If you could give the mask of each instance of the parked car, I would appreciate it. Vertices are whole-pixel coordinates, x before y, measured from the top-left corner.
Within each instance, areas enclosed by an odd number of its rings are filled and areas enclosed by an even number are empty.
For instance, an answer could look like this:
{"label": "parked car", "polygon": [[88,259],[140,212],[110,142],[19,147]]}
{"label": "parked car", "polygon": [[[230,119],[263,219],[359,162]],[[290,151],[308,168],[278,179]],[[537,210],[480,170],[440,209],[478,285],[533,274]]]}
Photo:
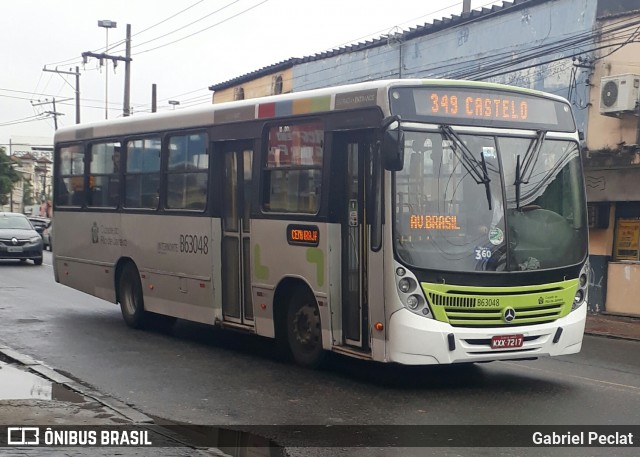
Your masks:
{"label": "parked car", "polygon": [[43,261],[43,242],[42,237],[36,230],[29,219],[24,215],[19,213],[5,212],[0,212],[0,259],[18,259],[22,261],[30,259],[37,265],[41,265]]}
{"label": "parked car", "polygon": [[44,217],[32,216],[28,216],[28,218],[31,223],[37,232],[42,236],[44,231],[50,224],[50,219]]}
{"label": "parked car", "polygon": [[49,227],[45,228],[42,234],[43,241],[44,245],[44,248],[49,250],[52,251],[53,243],[53,228],[52,221],[51,221],[48,226]]}

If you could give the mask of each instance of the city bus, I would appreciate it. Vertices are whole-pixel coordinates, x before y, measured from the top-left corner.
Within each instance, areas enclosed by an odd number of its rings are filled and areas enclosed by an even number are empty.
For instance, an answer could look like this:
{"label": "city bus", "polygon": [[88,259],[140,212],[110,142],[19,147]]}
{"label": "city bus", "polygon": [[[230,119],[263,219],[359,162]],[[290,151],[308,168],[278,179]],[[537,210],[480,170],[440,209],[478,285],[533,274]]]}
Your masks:
{"label": "city bus", "polygon": [[55,135],[54,224],[56,228],[53,263],[57,282],[119,305],[126,324],[134,328],[182,319],[273,338],[299,365],[316,367],[329,352],[372,361],[414,365],[465,363],[558,356],[580,352],[585,325],[588,276],[588,223],[579,136],[570,105],[561,97],[527,89],[470,81],[406,79],[374,81],[77,125],[58,130]]}

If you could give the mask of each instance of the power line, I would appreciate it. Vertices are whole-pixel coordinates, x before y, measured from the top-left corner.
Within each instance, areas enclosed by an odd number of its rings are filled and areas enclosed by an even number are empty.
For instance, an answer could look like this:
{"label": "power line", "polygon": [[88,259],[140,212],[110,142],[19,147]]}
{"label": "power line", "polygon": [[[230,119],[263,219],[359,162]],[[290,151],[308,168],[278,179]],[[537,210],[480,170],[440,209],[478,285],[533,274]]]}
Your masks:
{"label": "power line", "polygon": [[269,2],[271,0],[262,0],[261,2],[246,9],[214,24],[198,31],[168,43],[152,48],[135,53],[134,55],[138,55],[156,50],[176,43],[204,32],[210,29],[226,22],[250,11],[265,3]]}
{"label": "power line", "polygon": [[[229,3],[218,9],[200,18],[176,29],[166,33],[160,36],[151,39],[141,43],[137,43],[133,48],[141,46],[161,39],[178,32],[207,18],[239,2],[241,0],[235,0]],[[195,33],[200,33],[199,31]]]}
{"label": "power line", "polygon": [[48,118],[49,117],[43,117],[42,113],[38,115],[36,115],[10,121],[0,123],[0,127],[4,127],[9,126],[25,123],[36,121],[44,120]]}

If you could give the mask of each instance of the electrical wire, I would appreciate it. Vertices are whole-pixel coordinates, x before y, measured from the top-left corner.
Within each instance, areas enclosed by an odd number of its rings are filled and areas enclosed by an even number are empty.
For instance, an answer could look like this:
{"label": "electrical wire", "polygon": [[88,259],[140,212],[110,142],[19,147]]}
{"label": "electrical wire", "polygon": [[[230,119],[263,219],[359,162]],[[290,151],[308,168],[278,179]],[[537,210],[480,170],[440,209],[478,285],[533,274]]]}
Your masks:
{"label": "electrical wire", "polygon": [[162,48],[179,42],[204,32],[212,28],[222,24],[226,22],[250,11],[270,1],[271,0],[262,0],[261,2],[216,23],[212,25],[198,31],[190,34],[183,37],[162,45],[157,46],[152,48],[140,51],[132,54],[134,55],[138,55],[157,50]]}
{"label": "electrical wire", "polygon": [[5,122],[0,122],[0,127],[4,127],[9,126],[25,123],[47,119],[47,117],[43,117],[42,113],[37,115],[31,116],[23,118]]}

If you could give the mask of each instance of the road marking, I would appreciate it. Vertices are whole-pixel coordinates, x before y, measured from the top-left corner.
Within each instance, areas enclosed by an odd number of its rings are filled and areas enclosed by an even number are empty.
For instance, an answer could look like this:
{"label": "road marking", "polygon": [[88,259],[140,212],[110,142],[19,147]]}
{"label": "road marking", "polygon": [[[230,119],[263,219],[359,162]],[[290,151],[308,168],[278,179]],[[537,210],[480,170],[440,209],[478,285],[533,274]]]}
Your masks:
{"label": "road marking", "polygon": [[[608,386],[626,389],[636,392],[640,395],[640,387],[606,381],[585,377],[577,375],[573,375],[565,373],[560,373],[564,376],[568,378],[575,378],[579,380]],[[556,372],[539,368],[522,365],[512,362],[499,362],[513,367],[546,373],[551,375],[557,377],[560,372]]]}

